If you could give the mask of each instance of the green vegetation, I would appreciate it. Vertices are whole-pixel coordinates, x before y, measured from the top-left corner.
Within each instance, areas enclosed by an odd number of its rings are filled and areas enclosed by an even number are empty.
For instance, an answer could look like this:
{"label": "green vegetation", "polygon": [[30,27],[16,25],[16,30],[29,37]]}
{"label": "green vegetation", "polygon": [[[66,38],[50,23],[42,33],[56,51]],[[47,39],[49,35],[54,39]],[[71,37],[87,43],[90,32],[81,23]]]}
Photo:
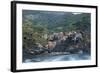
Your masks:
{"label": "green vegetation", "polygon": [[[23,22],[22,27],[23,35],[22,39],[23,37],[23,48],[31,49],[32,48],[37,44],[35,43],[41,43],[42,46],[45,46],[47,43],[47,37],[49,36],[46,36],[50,33],[57,32],[63,32],[78,31],[82,32],[83,36],[83,40],[82,45],[84,45],[85,46],[89,44],[90,46],[90,34],[91,30],[90,26],[91,28],[90,18],[91,18],[89,13],[83,13],[74,15],[73,13],[62,12],[63,14],[64,15],[59,15],[55,13],[51,12],[51,13],[39,11],[30,11],[25,13],[25,12],[24,10],[23,17]],[[84,43],[86,44],[83,44]]]}
{"label": "green vegetation", "polygon": [[22,25],[23,31],[22,29],[23,33],[23,47],[25,48],[29,48],[29,49],[33,47],[35,47],[33,46],[37,43],[41,43],[43,45],[47,43],[47,42],[44,36],[47,32],[47,29],[43,27],[45,26],[40,25],[36,24],[38,25],[33,25],[35,24],[31,22],[27,20],[28,21],[23,22],[23,27]]}

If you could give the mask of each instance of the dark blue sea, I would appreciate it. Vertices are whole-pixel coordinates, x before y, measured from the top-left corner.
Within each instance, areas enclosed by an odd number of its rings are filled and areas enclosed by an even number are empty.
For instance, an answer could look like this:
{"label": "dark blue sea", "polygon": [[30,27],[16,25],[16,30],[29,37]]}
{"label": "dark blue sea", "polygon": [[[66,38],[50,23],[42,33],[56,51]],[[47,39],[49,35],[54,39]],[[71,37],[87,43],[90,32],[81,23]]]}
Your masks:
{"label": "dark blue sea", "polygon": [[60,55],[49,55],[51,54],[45,55],[38,55],[34,56],[33,54],[33,57],[29,59],[25,59],[24,62],[25,63],[38,62],[48,62],[61,61],[69,61],[82,60],[87,60],[91,59],[91,56],[89,54],[83,53],[81,54],[74,54],[64,55],[66,54],[62,55],[64,54]]}

